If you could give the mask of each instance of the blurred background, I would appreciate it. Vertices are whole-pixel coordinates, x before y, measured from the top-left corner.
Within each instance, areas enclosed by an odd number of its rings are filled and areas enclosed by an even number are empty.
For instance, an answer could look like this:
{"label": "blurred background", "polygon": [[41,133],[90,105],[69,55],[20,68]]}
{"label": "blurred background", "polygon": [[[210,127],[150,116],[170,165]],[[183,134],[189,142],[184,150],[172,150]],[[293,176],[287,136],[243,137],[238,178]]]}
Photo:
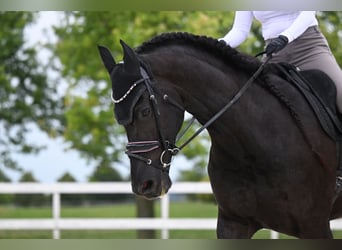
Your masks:
{"label": "blurred background", "polygon": [[[0,12],[0,57],[1,61],[0,68],[0,182],[12,183],[25,182],[53,183],[58,182],[106,182],[129,181],[129,161],[124,153],[127,140],[123,128],[116,123],[113,113],[113,105],[110,98],[110,84],[108,75],[99,57],[97,49],[98,44],[106,46],[112,51],[116,61],[122,61],[122,54],[119,38],[134,48],[162,32],[182,31],[219,38],[224,36],[229,30],[233,22],[234,11],[176,11],[140,12],[136,11],[112,12],[49,12]],[[171,168],[172,181],[208,181],[206,169],[208,151],[210,146],[209,137],[205,132],[186,148],[181,156],[177,156]],[[133,195],[76,195],[70,196],[64,195],[61,202],[78,210],[61,212],[75,214],[89,213],[88,206],[102,205],[101,210],[93,213],[105,214],[109,217],[123,213],[123,216],[137,216],[139,209],[129,205],[137,202]],[[0,199],[0,218],[15,218],[25,211],[30,213],[22,216],[51,216],[50,212],[51,195],[1,194]],[[317,12],[321,30],[325,34],[338,63],[342,64],[341,29],[342,12]],[[177,211],[183,210],[193,214],[197,206],[208,210],[206,217],[216,217],[215,201],[211,195],[194,195],[173,198],[184,203],[177,203],[190,208],[179,207]],[[249,39],[239,47],[240,51],[253,55],[264,50],[258,23],[254,22]],[[34,235],[27,232],[18,233],[0,231],[0,238],[50,238],[50,233],[38,232]],[[181,237],[215,238],[215,232],[209,231],[199,235],[176,233],[174,237]],[[101,235],[89,233],[88,237],[99,238],[104,237],[113,238],[114,233]],[[150,216],[155,216],[158,210],[153,203],[149,205]],[[114,234],[119,238],[136,238],[136,234]],[[113,204],[117,208],[122,206],[120,211],[115,211],[109,204]],[[199,125],[195,126],[187,133],[191,134]],[[153,231],[148,237],[157,237]],[[77,234],[69,237],[84,237]],[[191,206],[184,200],[193,202]]]}

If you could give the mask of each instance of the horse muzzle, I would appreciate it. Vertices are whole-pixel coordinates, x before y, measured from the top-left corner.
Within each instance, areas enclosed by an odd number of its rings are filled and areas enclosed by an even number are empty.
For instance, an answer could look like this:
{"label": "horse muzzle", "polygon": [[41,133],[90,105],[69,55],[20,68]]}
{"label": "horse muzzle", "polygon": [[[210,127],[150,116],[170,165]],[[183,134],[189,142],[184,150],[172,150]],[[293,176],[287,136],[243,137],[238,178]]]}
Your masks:
{"label": "horse muzzle", "polygon": [[134,193],[147,199],[153,199],[160,198],[167,193],[170,188],[172,184],[172,183],[168,174],[163,174],[161,178],[156,179],[150,178],[152,179],[146,179],[136,185],[132,184],[132,188]]}

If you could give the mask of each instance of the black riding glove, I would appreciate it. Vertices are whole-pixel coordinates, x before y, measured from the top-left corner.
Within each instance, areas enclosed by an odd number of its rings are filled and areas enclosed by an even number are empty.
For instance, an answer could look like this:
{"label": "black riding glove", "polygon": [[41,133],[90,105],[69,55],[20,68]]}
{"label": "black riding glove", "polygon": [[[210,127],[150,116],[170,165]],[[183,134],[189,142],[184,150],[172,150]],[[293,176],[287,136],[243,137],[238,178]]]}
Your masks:
{"label": "black riding glove", "polygon": [[284,48],[288,43],[288,38],[285,36],[281,35],[271,41],[266,47],[265,51],[267,56],[271,56],[274,53],[278,52]]}

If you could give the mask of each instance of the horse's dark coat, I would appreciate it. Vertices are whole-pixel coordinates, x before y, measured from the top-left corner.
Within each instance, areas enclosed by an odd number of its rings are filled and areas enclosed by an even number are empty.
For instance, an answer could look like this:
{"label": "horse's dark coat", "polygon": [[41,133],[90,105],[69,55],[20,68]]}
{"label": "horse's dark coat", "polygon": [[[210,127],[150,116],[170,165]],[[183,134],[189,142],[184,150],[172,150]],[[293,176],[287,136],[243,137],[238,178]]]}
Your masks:
{"label": "horse's dark coat", "polygon": [[[334,187],[336,164],[336,145],[322,130],[311,109],[295,88],[278,75],[269,73],[257,79],[237,103],[208,128],[212,143],[208,168],[209,175],[214,194],[218,204],[218,219],[217,234],[219,238],[250,238],[259,229],[268,228],[301,238],[331,238],[329,219],[341,215],[342,199],[339,197],[334,204]],[[165,93],[191,113],[203,124],[222,108],[259,67],[261,63],[258,59],[240,53],[210,38],[183,33],[161,34],[136,49],[136,59],[142,61],[149,67],[154,80],[153,86],[158,92]],[[145,163],[131,158],[131,172],[133,192],[150,198],[157,197],[163,192],[168,190],[171,183],[167,174],[156,169],[148,167]],[[148,97],[145,92],[134,107],[132,123],[125,125],[129,141],[156,140],[158,136],[153,114]],[[160,112],[161,130],[165,138],[173,143],[183,120],[183,112],[171,104],[164,101],[161,95],[157,95],[157,100]],[[121,74],[111,74],[114,94],[116,91],[116,82],[131,85],[131,72],[137,72],[139,68],[132,59],[134,52],[127,46],[123,44],[125,69],[121,63],[116,65]],[[159,149],[142,155],[157,161],[161,153]],[[101,52],[102,58],[109,69],[111,64]]]}

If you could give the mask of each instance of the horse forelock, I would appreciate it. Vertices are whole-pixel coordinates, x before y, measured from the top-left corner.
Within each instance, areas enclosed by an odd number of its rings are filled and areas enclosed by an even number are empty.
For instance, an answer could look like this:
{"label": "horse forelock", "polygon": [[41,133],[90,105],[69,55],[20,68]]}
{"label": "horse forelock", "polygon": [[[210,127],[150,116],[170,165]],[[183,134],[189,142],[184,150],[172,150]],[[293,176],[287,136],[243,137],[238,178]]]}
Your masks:
{"label": "horse forelock", "polygon": [[170,45],[189,46],[196,48],[200,51],[204,51],[211,54],[216,58],[220,58],[224,63],[232,63],[234,67],[237,67],[241,69],[252,72],[256,71],[261,64],[260,60],[256,58],[239,52],[235,49],[220,42],[216,39],[206,36],[196,35],[184,32],[173,32],[169,33],[163,33],[159,35],[154,37],[150,40],[145,42],[135,49],[138,54],[151,52],[155,50],[164,46]]}

